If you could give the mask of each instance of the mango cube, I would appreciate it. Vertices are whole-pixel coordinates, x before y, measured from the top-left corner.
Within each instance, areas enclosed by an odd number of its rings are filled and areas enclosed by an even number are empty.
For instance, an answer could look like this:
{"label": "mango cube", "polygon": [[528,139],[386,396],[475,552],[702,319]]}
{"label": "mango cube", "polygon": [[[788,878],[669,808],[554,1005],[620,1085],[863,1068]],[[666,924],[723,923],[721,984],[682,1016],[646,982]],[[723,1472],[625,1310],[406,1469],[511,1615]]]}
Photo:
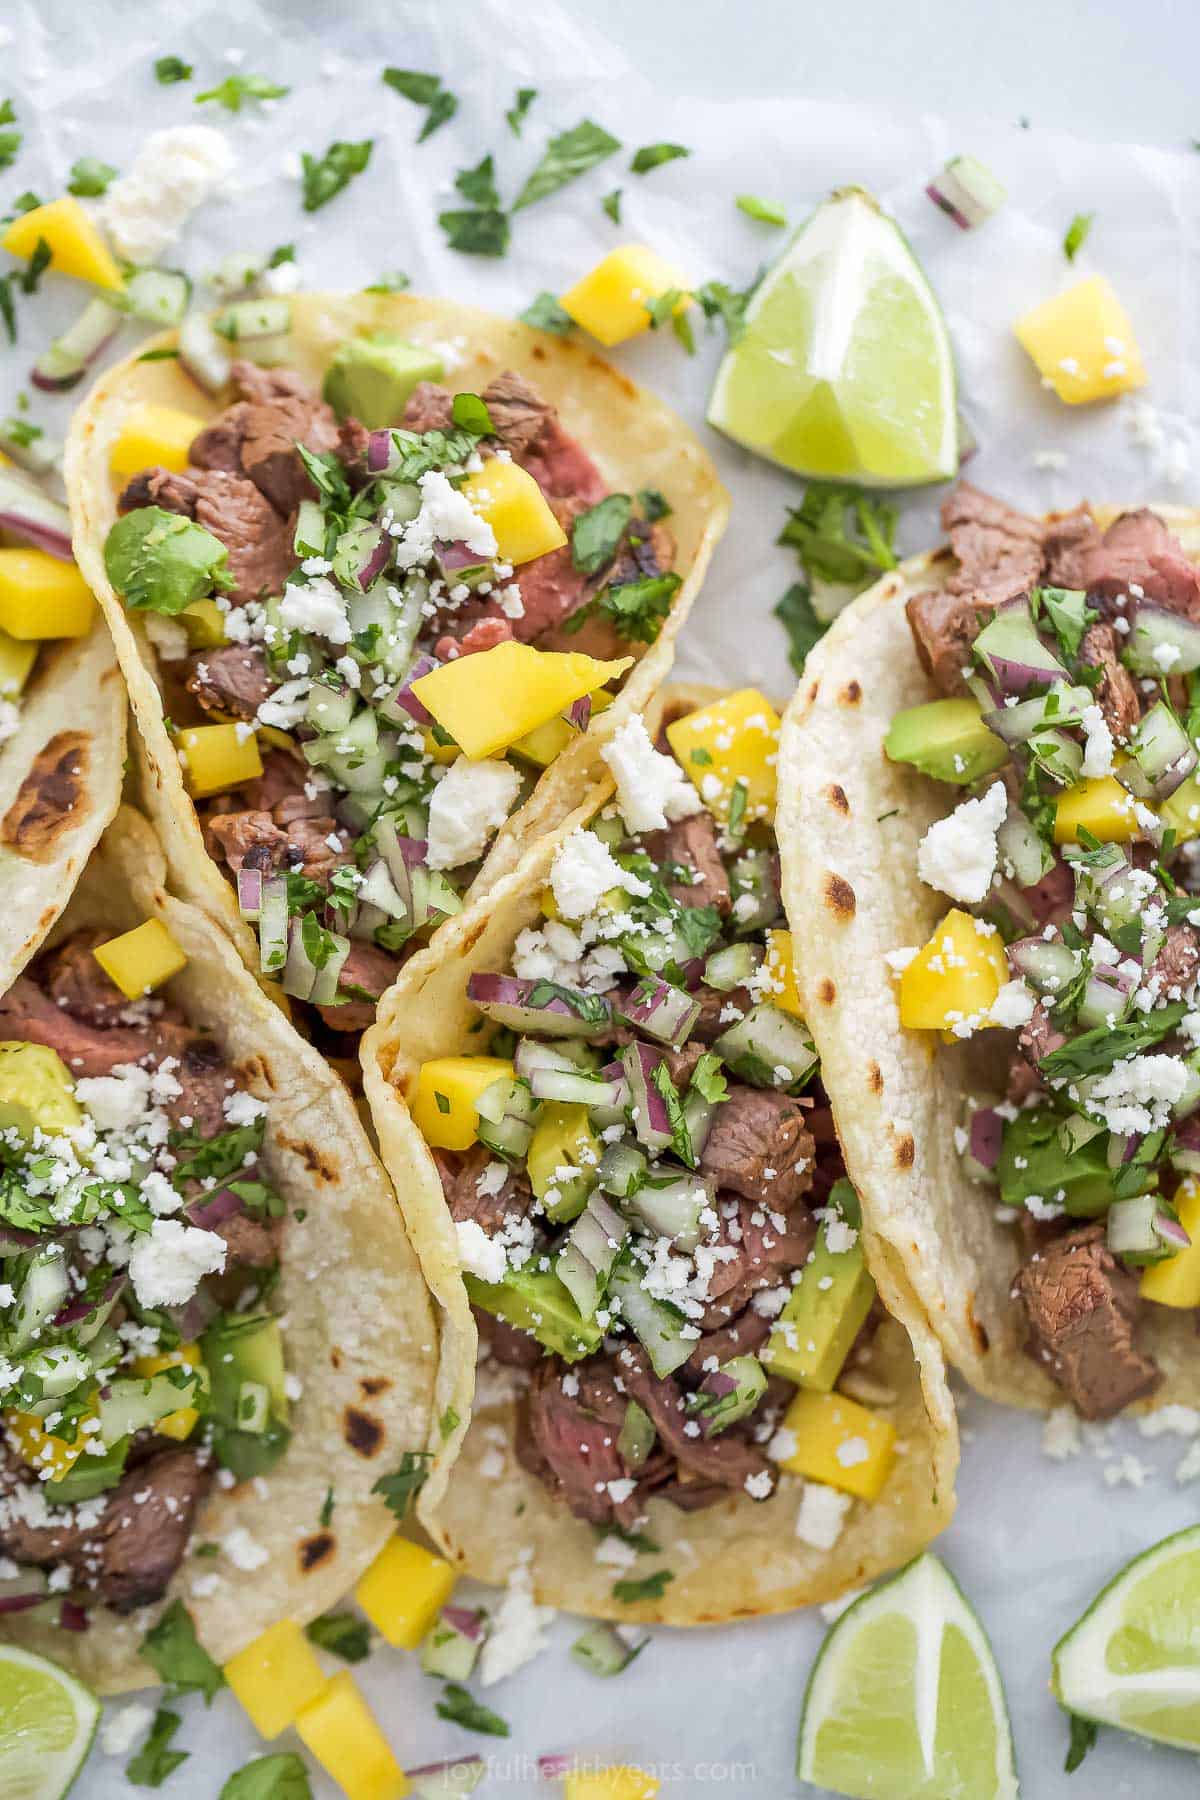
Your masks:
{"label": "mango cube", "polygon": [[894,1462],[896,1432],[893,1425],[869,1409],[837,1393],[800,1389],[786,1411],[783,1424],[796,1440],[796,1450],[780,1464],[786,1470],[868,1501],[877,1500]]}
{"label": "mango cube", "polygon": [[676,757],[717,819],[727,823],[735,791],[740,783],[745,791],[745,821],[774,818],[777,786],[776,766],[781,719],[771,704],[758,690],[746,687],[668,724],[665,734]]}
{"label": "mango cube", "polygon": [[534,477],[517,463],[492,457],[478,471],[468,474],[460,490],[495,533],[498,559],[518,566],[564,546],[568,539]]}
{"label": "mango cube", "polygon": [[1055,811],[1054,836],[1056,843],[1078,843],[1080,828],[1085,829],[1101,842],[1126,842],[1136,837],[1140,830],[1133,797],[1113,775],[1083,780],[1065,790],[1058,798]]}
{"label": "mango cube", "polygon": [[657,1778],[629,1765],[620,1765],[597,1770],[569,1772],[564,1779],[564,1800],[652,1800],[660,1792],[661,1784]]}
{"label": "mango cube", "polygon": [[929,941],[904,968],[900,980],[900,1015],[902,1024],[911,1029],[947,1029],[967,1019],[982,1024],[1009,976],[1003,941],[994,927],[960,910],[952,908],[936,928]]}
{"label": "mango cube", "polygon": [[1140,1282],[1140,1293],[1143,1298],[1166,1306],[1184,1309],[1200,1308],[1200,1185],[1192,1176],[1183,1180],[1173,1196],[1173,1201],[1184,1229],[1191,1238],[1190,1246],[1159,1262],[1149,1265],[1143,1270]]}
{"label": "mango cube", "polygon": [[249,780],[257,779],[263,772],[256,734],[232,722],[181,729],[178,735],[178,744],[188,790],[193,797],[200,798],[224,791]]}
{"label": "mango cube", "polygon": [[193,648],[214,648],[226,643],[226,615],[211,597],[191,602],[179,616],[187,632],[189,645]]}
{"label": "mango cube", "polygon": [[449,662],[412,682],[412,692],[472,761],[489,757],[504,750],[596,688],[624,673],[633,659],[604,662],[580,653],[546,652],[511,639],[487,650]]}
{"label": "mango cube", "polygon": [[1173,829],[1176,834],[1175,840],[1177,845],[1200,835],[1200,776],[1192,774],[1168,798],[1160,803],[1158,808],[1160,821],[1164,829]]}
{"label": "mango cube", "polygon": [[782,929],[768,930],[766,941],[766,967],[770,984],[769,997],[773,1005],[803,1021],[804,1016],[795,982],[791,931]]}
{"label": "mango cube", "polygon": [[1015,334],[1036,365],[1042,377],[1065,403],[1072,405],[1087,403],[1146,385],[1146,373],[1128,316],[1107,280],[1098,275],[1086,279],[1030,311],[1015,323]]}
{"label": "mango cube", "polygon": [[386,1543],[355,1588],[355,1599],[388,1643],[406,1649],[417,1648],[453,1589],[458,1576],[452,1565],[436,1554],[397,1534]]}
{"label": "mango cube", "polygon": [[322,1693],[329,1682],[301,1625],[286,1617],[276,1622],[222,1666],[226,1681],[261,1736],[271,1740],[296,1720],[298,1714]]}
{"label": "mango cube", "polygon": [[651,321],[647,305],[673,289],[681,292],[673,311],[679,313],[691,304],[688,278],[648,246],[631,243],[613,250],[573,287],[560,296],[560,304],[572,319],[607,348],[624,342],[649,328]]}
{"label": "mango cube", "polygon": [[178,409],[154,403],[146,403],[132,409],[125,417],[110,449],[110,466],[115,476],[126,478],[152,465],[160,465],[178,473],[186,469],[191,444],[205,424],[201,418]]}
{"label": "mango cube", "polygon": [[422,748],[426,757],[436,764],[448,765],[456,760],[461,754],[461,748],[455,743],[439,743],[431,728],[425,728],[422,733]]}
{"label": "mango cube", "polygon": [[103,970],[126,997],[133,1000],[148,994],[186,966],[188,958],[159,919],[148,919],[139,926],[97,947],[93,953]]}
{"label": "mango cube", "polygon": [[423,1063],[418,1073],[415,1092],[409,1102],[412,1119],[430,1146],[459,1151],[468,1149],[475,1141],[478,1116],[474,1101],[500,1077],[514,1078],[514,1067],[510,1060],[485,1056],[448,1056]]}
{"label": "mango cube", "polygon": [[22,641],[0,631],[0,698],[12,700],[22,693],[38,654],[38,646],[35,640]]}
{"label": "mango cube", "polygon": [[82,637],[91,629],[96,603],[76,565],[32,548],[0,547],[0,628],[13,638],[24,641]]}
{"label": "mango cube", "polygon": [[44,240],[51,251],[51,265],[57,272],[76,277],[102,288],[121,292],[125,286],[119,267],[94,221],[74,197],[65,195],[59,199],[31,209],[15,218],[0,238],[0,245],[16,257],[31,258],[40,240]]}
{"label": "mango cube", "polygon": [[304,1707],[294,1722],[299,1737],[349,1800],[401,1800],[412,1788],[348,1670],[329,1679],[320,1695]]}
{"label": "mango cube", "polygon": [[66,1475],[83,1453],[89,1441],[82,1428],[88,1417],[95,1417],[90,1410],[77,1423],[74,1442],[45,1431],[42,1419],[36,1414],[12,1410],[2,1414],[8,1438],[24,1461],[38,1472],[39,1478],[57,1481]]}
{"label": "mango cube", "polygon": [[[134,1375],[148,1379],[170,1368],[183,1367],[201,1371],[201,1386],[205,1385],[206,1376],[198,1342],[183,1342],[172,1350],[142,1356],[134,1359],[132,1367]],[[185,1405],[158,1419],[153,1428],[156,1433],[181,1441],[189,1437],[199,1419],[199,1411],[194,1405]]]}

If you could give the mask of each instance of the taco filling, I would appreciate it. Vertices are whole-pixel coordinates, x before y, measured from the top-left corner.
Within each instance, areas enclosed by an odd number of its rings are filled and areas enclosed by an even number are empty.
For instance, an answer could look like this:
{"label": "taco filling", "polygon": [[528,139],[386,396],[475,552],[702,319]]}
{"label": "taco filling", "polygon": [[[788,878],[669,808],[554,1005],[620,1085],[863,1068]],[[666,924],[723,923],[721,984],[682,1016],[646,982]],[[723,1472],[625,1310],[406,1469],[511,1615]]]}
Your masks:
{"label": "taco filling", "polygon": [[288,1445],[288,1389],[281,1326],[270,1305],[283,1247],[284,1203],[257,1167],[267,1107],[242,1086],[213,1037],[192,1027],[176,1006],[147,992],[187,962],[160,921],[152,920],[115,939],[79,930],[40,955],[0,1000],[0,1552],[7,1562],[2,1611],[41,1611],[68,1631],[87,1629],[89,1607],[125,1613],[159,1599],[187,1552],[197,1512],[215,1482],[228,1485],[269,1471]]}
{"label": "taco filling", "polygon": [[316,1009],[340,1050],[369,1024],[405,953],[457,909],[498,830],[529,794],[539,775],[607,705],[638,650],[655,639],[679,584],[662,496],[613,494],[585,448],[521,376],[500,374],[481,395],[455,393],[418,376],[442,372],[436,357],[387,333],[346,341],[331,359],[322,399],[289,369],[232,364],[233,403],[189,442],[186,468],[147,467],[125,486],[105,550],[107,575],[127,606],[142,613],[164,669],[167,711],[210,852],[236,886],[241,915],[258,926],[261,969]]}
{"label": "taco filling", "polygon": [[1200,837],[1200,574],[1160,516],[1147,509],[1122,514],[1103,532],[1086,508],[1044,524],[963,485],[944,510],[959,571],[944,589],[914,596],[906,607],[918,656],[944,697],[895,715],[886,742],[887,755],[970,795],[927,831],[917,852],[919,877],[955,902],[924,946],[896,946],[901,1023],[960,1041],[997,1028],[1012,1035],[1005,1093],[972,1093],[955,1135],[968,1175],[989,1189],[999,1216],[1020,1232],[1025,1254],[1011,1292],[1027,1323],[1027,1348],[1085,1418],[1106,1418],[1156,1391],[1163,1373],[1138,1340],[1146,1307],[1200,1308],[1200,876],[1194,852]]}
{"label": "taco filling", "polygon": [[485,1354],[523,1386],[516,1456],[571,1513],[597,1527],[633,1528],[654,1496],[690,1512],[741,1496],[767,1500],[782,1468],[805,1475],[827,1502],[820,1541],[832,1545],[853,1496],[876,1499],[892,1465],[895,1432],[885,1413],[852,1398],[873,1398],[866,1370],[881,1313],[859,1239],[857,1199],[844,1174],[813,1046],[795,995],[773,827],[778,716],[761,694],[749,689],[671,719],[656,749],[639,717],[626,722],[603,752],[617,779],[617,800],[560,843],[542,899],[543,922],[518,934],[509,966],[470,975],[466,994],[491,1032],[485,1052],[423,1062],[410,1097],[414,1120],[434,1149]]}

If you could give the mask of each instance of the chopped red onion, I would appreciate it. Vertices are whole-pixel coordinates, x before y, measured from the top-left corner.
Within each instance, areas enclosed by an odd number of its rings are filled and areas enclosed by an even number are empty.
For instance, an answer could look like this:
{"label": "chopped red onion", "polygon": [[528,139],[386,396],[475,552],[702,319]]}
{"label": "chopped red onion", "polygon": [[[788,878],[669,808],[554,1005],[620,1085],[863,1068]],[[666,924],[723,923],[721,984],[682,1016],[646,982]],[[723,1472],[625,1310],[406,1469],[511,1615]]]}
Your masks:
{"label": "chopped red onion", "polygon": [[591,716],[592,704],[591,695],[585,695],[573,702],[567,710],[566,717],[569,723],[581,733],[587,730]]}
{"label": "chopped red onion", "polygon": [[402,683],[380,702],[378,709],[383,716],[394,723],[405,722],[410,719],[423,726],[432,726],[434,722],[433,716],[412,691],[413,683],[440,666],[436,659],[423,654],[414,663]]}
{"label": "chopped red onion", "polygon": [[90,1299],[85,1295],[80,1295],[67,1302],[51,1321],[54,1326],[60,1328],[77,1323],[111,1302],[124,1287],[126,1278],[123,1273],[112,1276],[99,1299]]}
{"label": "chopped red onion", "polygon": [[497,974],[474,974],[468,980],[467,997],[492,1019],[517,1031],[534,1031],[545,1035],[593,1038],[600,1036],[611,1027],[611,1008],[603,996],[578,994],[578,1000],[592,1016],[587,1018],[558,993],[549,993],[544,1001],[533,1002],[530,997],[547,988],[549,984]]}
{"label": "chopped red onion", "polygon": [[955,155],[926,187],[927,196],[963,230],[969,230],[982,224],[1003,204],[1007,196],[1005,188],[986,166],[970,155]]}
{"label": "chopped red onion", "polygon": [[1000,1156],[1004,1122],[1000,1114],[993,1108],[978,1108],[972,1113],[969,1135],[969,1152],[972,1158],[983,1167],[989,1170],[995,1169]]}
{"label": "chopped red onion", "polygon": [[559,1780],[564,1778],[576,1768],[576,1758],[572,1753],[538,1756],[537,1763],[539,1777],[548,1780]]}
{"label": "chopped red onion", "polygon": [[472,1641],[476,1641],[483,1636],[484,1626],[481,1614],[478,1610],[450,1605],[442,1608],[441,1616],[456,1632]]}
{"label": "chopped red onion", "polygon": [[718,1369],[709,1373],[700,1385],[703,1392],[716,1398],[724,1398],[736,1391],[738,1384],[735,1378]]}
{"label": "chopped red onion", "polygon": [[370,431],[366,456],[367,471],[372,474],[382,474],[388,469],[392,445],[392,434],[390,429],[379,429]]}
{"label": "chopped red onion", "polygon": [[640,1142],[654,1152],[669,1148],[673,1136],[665,1101],[653,1084],[654,1071],[664,1060],[664,1054],[639,1040],[621,1049],[620,1060],[628,1078],[632,1098],[635,1132]]}
{"label": "chopped red onion", "polygon": [[73,561],[70,518],[66,508],[27,482],[0,468],[0,529],[62,561]]}
{"label": "chopped red onion", "polygon": [[43,1590],[35,1593],[0,1595],[0,1615],[15,1614],[33,1609],[45,1601],[46,1595]]}
{"label": "chopped red onion", "polygon": [[616,1009],[619,1016],[658,1041],[678,1048],[687,1038],[700,1016],[700,1003],[687,993],[667,982],[651,977],[655,984],[647,998],[643,993],[645,983],[641,983],[618,999]]}
{"label": "chopped red onion", "polygon": [[87,1612],[83,1607],[72,1601],[64,1599],[61,1604],[59,1619],[59,1625],[62,1629],[76,1633],[86,1632],[90,1627],[90,1620]]}
{"label": "chopped red onion", "polygon": [[244,1201],[229,1188],[220,1188],[188,1202],[183,1209],[184,1216],[196,1227],[212,1231],[220,1224],[244,1212]]}
{"label": "chopped red onion", "polygon": [[237,889],[239,909],[243,918],[253,921],[260,918],[264,872],[260,869],[247,868],[243,866],[237,873]]}
{"label": "chopped red onion", "polygon": [[1179,1221],[1160,1211],[1155,1216],[1154,1224],[1156,1233],[1164,1240],[1182,1249],[1189,1248],[1192,1241],[1189,1234]]}

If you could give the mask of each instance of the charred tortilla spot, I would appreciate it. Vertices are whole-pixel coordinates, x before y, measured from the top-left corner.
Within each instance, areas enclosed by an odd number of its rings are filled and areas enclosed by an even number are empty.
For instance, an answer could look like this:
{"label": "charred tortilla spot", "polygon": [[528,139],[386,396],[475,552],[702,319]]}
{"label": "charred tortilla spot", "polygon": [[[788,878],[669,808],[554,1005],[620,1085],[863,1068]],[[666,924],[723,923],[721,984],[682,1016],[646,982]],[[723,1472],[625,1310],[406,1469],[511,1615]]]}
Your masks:
{"label": "charred tortilla spot", "polygon": [[345,1440],[354,1451],[365,1458],[374,1457],[380,1448],[384,1434],[383,1427],[376,1419],[354,1407],[346,1407],[343,1417],[343,1429]]}
{"label": "charred tortilla spot", "polygon": [[330,1358],[331,1366],[336,1370],[340,1370],[341,1366],[341,1357],[340,1350],[334,1346],[330,1353]]}
{"label": "charred tortilla spot", "polygon": [[808,690],[807,699],[808,704],[812,704],[816,701],[819,690],[819,680],[814,680]]}
{"label": "charred tortilla spot", "polygon": [[967,1300],[967,1314],[969,1327],[981,1353],[986,1354],[990,1347],[990,1338],[985,1326],[975,1315],[973,1304],[973,1295]]}
{"label": "charred tortilla spot", "polygon": [[89,771],[90,741],[86,734],[76,731],[58,733],[41,749],[0,825],[0,842],[34,862],[51,860],[63,836],[75,828],[74,814],[83,796]]}
{"label": "charred tortilla spot", "polygon": [[546,356],[546,350],[540,345],[534,345],[529,352],[532,360],[539,361],[545,360]]}
{"label": "charred tortilla spot", "polygon": [[462,953],[467,955],[479,940],[486,928],[489,921],[485,920],[472,928],[465,934],[462,945]]}
{"label": "charred tortilla spot", "polygon": [[302,1573],[308,1573],[327,1561],[334,1554],[336,1547],[336,1540],[333,1534],[328,1532],[320,1532],[300,1542],[298,1550],[298,1560]]}
{"label": "charred tortilla spot", "polygon": [[304,1140],[292,1140],[280,1132],[277,1137],[280,1146],[295,1153],[301,1158],[309,1172],[324,1181],[331,1182],[335,1181],[338,1173],[336,1165],[319,1151],[316,1147]]}
{"label": "charred tortilla spot", "polygon": [[827,796],[832,807],[848,817],[850,810],[848,800],[844,790],[839,784],[831,784],[827,791]]}
{"label": "charred tortilla spot", "polygon": [[827,903],[832,911],[847,918],[853,916],[856,910],[856,897],[850,884],[843,877],[831,872],[825,878],[825,895]]}
{"label": "charred tortilla spot", "polygon": [[895,1158],[896,1166],[900,1168],[907,1168],[912,1167],[915,1160],[915,1143],[911,1133],[905,1133],[898,1138],[895,1145]]}
{"label": "charred tortilla spot", "polygon": [[862,689],[858,681],[851,679],[838,696],[840,702],[845,705],[857,705],[862,697]]}
{"label": "charred tortilla spot", "polygon": [[376,1397],[387,1390],[391,1385],[390,1379],[380,1376],[360,1378],[360,1388],[366,1397]]}
{"label": "charred tortilla spot", "polygon": [[876,1062],[872,1061],[868,1064],[868,1083],[872,1091],[877,1095],[882,1093],[884,1084],[881,1070]]}
{"label": "charred tortilla spot", "polygon": [[824,977],[818,985],[817,991],[818,997],[824,1004],[832,1004],[836,997],[836,988],[834,982]]}

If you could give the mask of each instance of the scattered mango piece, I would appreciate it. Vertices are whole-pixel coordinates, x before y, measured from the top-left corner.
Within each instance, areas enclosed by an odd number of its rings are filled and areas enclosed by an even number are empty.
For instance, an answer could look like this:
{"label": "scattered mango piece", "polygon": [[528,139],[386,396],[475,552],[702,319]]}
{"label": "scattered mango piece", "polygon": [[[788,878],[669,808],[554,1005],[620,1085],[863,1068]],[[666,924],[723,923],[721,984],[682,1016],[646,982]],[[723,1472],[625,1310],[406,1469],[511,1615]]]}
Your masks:
{"label": "scattered mango piece", "polygon": [[[184,1367],[201,1371],[201,1386],[205,1385],[206,1379],[199,1344],[195,1342],[183,1342],[171,1350],[134,1358],[132,1369],[134,1374],[148,1379],[172,1367]],[[189,1437],[199,1419],[199,1409],[187,1404],[158,1419],[153,1428],[156,1433],[181,1441]]]}
{"label": "scattered mango piece", "polygon": [[566,545],[567,537],[534,477],[517,463],[489,457],[482,469],[467,475],[460,488],[478,514],[490,525],[495,535],[499,559],[518,566]]}
{"label": "scattered mango piece", "polygon": [[542,651],[511,639],[487,650],[449,662],[412,682],[412,692],[472,761],[489,757],[507,748],[596,688],[623,674],[633,659],[602,662],[583,654]]}
{"label": "scattered mango piece", "polygon": [[1200,1184],[1191,1176],[1183,1180],[1173,1196],[1173,1201],[1184,1229],[1191,1238],[1190,1246],[1159,1262],[1149,1265],[1143,1270],[1140,1282],[1140,1293],[1143,1298],[1166,1306],[1190,1310],[1200,1306]]}
{"label": "scattered mango piece", "polygon": [[680,290],[680,298],[672,310],[678,314],[691,304],[688,279],[654,250],[645,245],[631,244],[612,250],[577,283],[560,297],[560,304],[572,319],[607,348],[623,342],[647,330],[651,322],[648,304],[672,290]]}
{"label": "scattered mango piece", "polygon": [[991,1008],[1009,975],[1003,942],[995,928],[958,909],[950,909],[927,942],[904,968],[900,980],[900,1014],[902,1024],[911,1029],[947,1029],[966,1019],[981,1019]]}
{"label": "scattered mango piece", "polygon": [[1014,325],[1015,334],[1036,365],[1042,377],[1066,404],[1083,404],[1144,386],[1147,378],[1133,328],[1118,297],[1106,279],[1099,275],[1087,278],[1028,312]]}
{"label": "scattered mango piece", "polygon": [[263,772],[256,734],[234,723],[221,723],[182,729],[177,736],[188,791],[196,798],[206,797],[259,777]]}
{"label": "scattered mango piece", "polygon": [[81,279],[101,288],[122,292],[125,285],[118,265],[94,221],[73,196],[63,196],[57,200],[35,207],[13,219],[0,239],[0,246],[15,256],[27,259],[32,257],[40,240],[44,240],[51,252],[51,267],[58,272]]}
{"label": "scattered mango piece", "polygon": [[355,1599],[389,1644],[406,1649],[416,1649],[452,1592],[458,1575],[451,1564],[436,1554],[397,1534],[386,1543],[355,1588]]}
{"label": "scattered mango piece", "polygon": [[186,966],[188,959],[165,925],[159,919],[147,919],[141,925],[97,947],[92,953],[103,970],[126,997],[133,1001],[148,994]]}
{"label": "scattered mango piece", "polygon": [[769,997],[772,1004],[803,1022],[804,1016],[795,981],[791,931],[773,928],[766,933],[766,966],[770,984]]}
{"label": "scattered mango piece", "polygon": [[110,467],[116,476],[126,478],[152,465],[160,465],[178,473],[186,468],[191,444],[204,426],[203,419],[178,409],[148,402],[132,409],[123,419],[120,430],[110,446]]}
{"label": "scattered mango piece", "polygon": [[673,753],[711,810],[723,823],[729,819],[732,799],[739,782],[745,787],[745,821],[774,818],[777,784],[776,767],[781,719],[771,704],[757,689],[746,687],[670,723],[665,731]]}
{"label": "scattered mango piece", "polygon": [[896,1430],[892,1424],[869,1409],[841,1395],[800,1388],[784,1416],[784,1427],[796,1440],[796,1450],[780,1464],[784,1469],[871,1502],[877,1499],[894,1462]]}
{"label": "scattered mango piece", "polygon": [[400,1800],[411,1791],[411,1785],[392,1752],[349,1671],[342,1671],[329,1680],[321,1694],[304,1707],[295,1720],[296,1729],[303,1743],[350,1800]]}
{"label": "scattered mango piece", "polygon": [[[9,1438],[23,1460],[38,1472],[39,1478],[58,1481],[71,1469],[84,1451],[89,1439],[82,1430],[83,1418],[77,1422],[76,1435],[73,1442],[45,1431],[43,1421],[39,1415],[10,1409],[1,1415]],[[95,1417],[94,1410],[90,1409],[84,1418]]]}
{"label": "scattered mango piece", "polygon": [[1082,828],[1102,842],[1126,842],[1136,837],[1140,830],[1133,797],[1113,775],[1084,780],[1065,790],[1058,798],[1055,809],[1054,836],[1056,843],[1077,843]]}
{"label": "scattered mango piece", "polygon": [[33,640],[21,641],[0,631],[0,698],[12,700],[22,693],[38,654],[38,643]]}
{"label": "scattered mango piece", "polygon": [[76,565],[32,548],[0,547],[0,629],[22,642],[84,636],[91,629],[96,603]]}
{"label": "scattered mango piece", "polygon": [[328,1681],[301,1626],[287,1617],[276,1622],[223,1665],[227,1683],[262,1737],[271,1740],[295,1721],[299,1713],[319,1697]]}

